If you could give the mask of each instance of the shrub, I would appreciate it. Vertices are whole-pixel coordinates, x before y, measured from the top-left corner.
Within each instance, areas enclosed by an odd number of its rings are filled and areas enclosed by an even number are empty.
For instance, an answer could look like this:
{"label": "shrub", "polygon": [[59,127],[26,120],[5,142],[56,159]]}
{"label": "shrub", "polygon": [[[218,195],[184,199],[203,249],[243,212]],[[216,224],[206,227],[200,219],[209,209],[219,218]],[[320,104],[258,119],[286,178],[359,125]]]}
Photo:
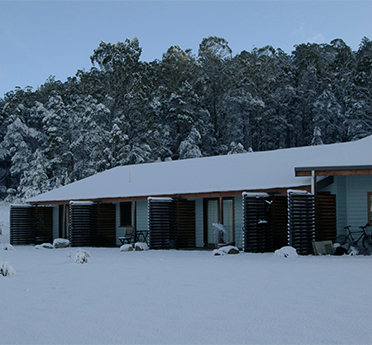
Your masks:
{"label": "shrub", "polygon": [[0,276],[4,276],[15,275],[15,271],[13,267],[11,266],[10,266],[8,262],[0,262]]}

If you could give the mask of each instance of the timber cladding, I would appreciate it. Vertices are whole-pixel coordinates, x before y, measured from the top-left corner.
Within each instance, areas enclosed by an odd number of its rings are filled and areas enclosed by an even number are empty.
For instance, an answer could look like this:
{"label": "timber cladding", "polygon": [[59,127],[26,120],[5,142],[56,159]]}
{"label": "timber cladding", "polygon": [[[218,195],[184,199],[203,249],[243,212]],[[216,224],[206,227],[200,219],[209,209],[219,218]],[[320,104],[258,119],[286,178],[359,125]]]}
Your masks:
{"label": "timber cladding", "polygon": [[94,212],[96,212],[97,226],[97,236],[95,244],[96,246],[111,247],[116,246],[116,234],[115,211],[115,204],[96,204],[95,207]]}
{"label": "timber cladding", "polygon": [[288,245],[288,224],[287,195],[273,195],[270,199],[272,202],[270,206],[269,212],[269,220],[272,224],[273,232],[273,250],[279,249],[283,247]]}
{"label": "timber cladding", "polygon": [[176,210],[177,239],[177,248],[195,248],[196,244],[195,233],[195,201],[191,200],[181,200],[177,199],[175,202]]}
{"label": "timber cladding", "polygon": [[149,248],[154,249],[195,248],[195,202],[191,200],[177,199],[158,199],[154,198],[149,200],[148,206],[149,208]]}
{"label": "timber cladding", "polygon": [[53,207],[41,206],[34,208],[35,222],[35,244],[49,243],[53,243]]}
{"label": "timber cladding", "polygon": [[10,240],[11,244],[21,245],[36,244],[40,244],[48,242],[51,243],[53,239],[53,208],[45,206],[38,207],[25,205],[11,205],[10,210]]}
{"label": "timber cladding", "polygon": [[337,234],[337,228],[336,205],[336,196],[331,194],[319,194],[316,198],[316,231],[315,233],[316,241],[321,241],[330,240],[335,241]]}

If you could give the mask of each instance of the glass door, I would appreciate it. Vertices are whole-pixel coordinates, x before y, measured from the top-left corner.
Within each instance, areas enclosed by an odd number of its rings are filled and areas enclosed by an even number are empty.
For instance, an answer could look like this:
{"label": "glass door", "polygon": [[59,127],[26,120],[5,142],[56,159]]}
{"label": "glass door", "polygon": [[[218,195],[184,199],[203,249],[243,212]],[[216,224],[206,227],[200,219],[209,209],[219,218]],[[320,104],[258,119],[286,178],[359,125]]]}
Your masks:
{"label": "glass door", "polygon": [[227,232],[226,234],[220,235],[219,242],[224,243],[228,243],[234,241],[234,205],[233,198],[217,198],[213,199],[204,199],[204,240],[205,246],[215,246],[215,239],[213,225],[215,223],[219,223],[223,224]]}
{"label": "glass door", "polygon": [[212,200],[207,200],[207,243],[210,244],[214,244],[214,238],[213,223],[218,223],[219,221],[218,213],[219,210],[218,199],[210,199]]}
{"label": "glass door", "polygon": [[233,203],[233,199],[223,199],[222,204],[223,202],[222,211],[222,223],[224,226],[228,234],[227,236],[224,236],[224,243],[228,243],[233,241],[233,234],[234,216]]}

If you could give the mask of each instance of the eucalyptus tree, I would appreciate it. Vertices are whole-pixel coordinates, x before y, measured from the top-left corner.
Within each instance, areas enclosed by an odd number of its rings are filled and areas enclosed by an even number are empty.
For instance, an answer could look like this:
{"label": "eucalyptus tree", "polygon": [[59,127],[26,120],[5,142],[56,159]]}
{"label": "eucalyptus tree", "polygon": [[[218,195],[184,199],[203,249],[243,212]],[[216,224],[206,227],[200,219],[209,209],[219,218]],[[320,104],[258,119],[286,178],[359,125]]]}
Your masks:
{"label": "eucalyptus tree", "polygon": [[372,132],[372,42],[366,37],[364,37],[356,54],[356,67],[354,75],[352,92],[350,96],[349,108],[347,112],[347,121],[348,134],[351,139],[355,139],[364,137]]}
{"label": "eucalyptus tree", "polygon": [[[200,73],[199,85],[201,89],[196,91],[202,95],[202,102],[203,106],[208,112],[210,116],[210,123],[213,129],[212,138],[218,144],[224,128],[222,126],[225,113],[223,111],[226,94],[229,86],[228,83],[231,79],[229,71],[230,63],[232,56],[232,51],[225,39],[213,36],[203,39],[199,46],[198,56],[198,60],[201,66]],[[209,148],[211,154],[219,154],[218,145]]]}

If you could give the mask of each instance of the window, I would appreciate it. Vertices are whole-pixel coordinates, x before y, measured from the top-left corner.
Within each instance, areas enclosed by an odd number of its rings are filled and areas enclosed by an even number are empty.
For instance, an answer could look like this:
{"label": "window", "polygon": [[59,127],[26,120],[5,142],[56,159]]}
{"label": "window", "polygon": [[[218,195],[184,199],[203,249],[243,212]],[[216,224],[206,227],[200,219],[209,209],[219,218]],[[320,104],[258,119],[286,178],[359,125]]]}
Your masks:
{"label": "window", "polygon": [[132,226],[132,203],[130,202],[121,202],[120,205],[120,226],[124,227],[128,227]]}
{"label": "window", "polygon": [[369,192],[368,195],[368,221],[369,225],[372,225],[372,192]]}

